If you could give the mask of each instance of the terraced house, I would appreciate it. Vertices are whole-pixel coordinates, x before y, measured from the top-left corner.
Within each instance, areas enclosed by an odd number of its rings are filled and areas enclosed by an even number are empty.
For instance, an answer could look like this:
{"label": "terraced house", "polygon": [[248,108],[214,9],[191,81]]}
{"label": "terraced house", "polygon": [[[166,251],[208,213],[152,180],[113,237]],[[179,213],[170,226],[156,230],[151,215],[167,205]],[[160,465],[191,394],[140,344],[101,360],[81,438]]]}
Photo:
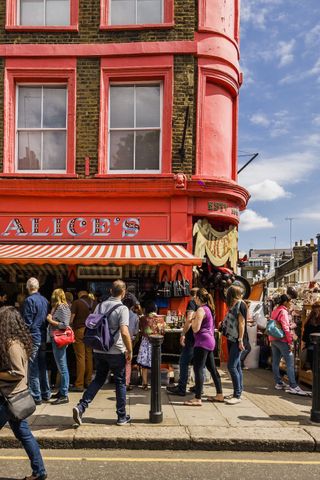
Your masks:
{"label": "terraced house", "polygon": [[[134,284],[137,291],[150,290],[154,282],[179,278],[192,279],[192,267],[201,265],[203,255],[213,264],[234,266],[237,246],[236,230],[240,210],[245,208],[249,193],[237,184],[237,142],[238,96],[242,78],[239,68],[239,0],[1,0],[0,5],[0,184],[0,282],[11,285],[12,295],[30,274],[40,276],[43,288],[49,290],[57,285],[72,289],[86,283],[88,288],[97,289],[119,276]],[[181,309],[185,298],[174,298],[168,307]]]}

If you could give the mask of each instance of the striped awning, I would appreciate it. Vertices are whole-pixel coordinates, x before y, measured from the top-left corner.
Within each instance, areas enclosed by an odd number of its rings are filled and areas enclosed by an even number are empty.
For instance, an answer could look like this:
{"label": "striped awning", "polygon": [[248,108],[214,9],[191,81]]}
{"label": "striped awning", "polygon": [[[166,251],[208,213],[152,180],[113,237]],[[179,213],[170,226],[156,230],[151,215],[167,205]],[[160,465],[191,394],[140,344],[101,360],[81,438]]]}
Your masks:
{"label": "striped awning", "polygon": [[24,265],[28,264],[43,265],[41,264],[61,265],[59,264],[70,265],[80,264],[83,265],[93,265],[91,264],[104,265],[108,264],[123,265],[129,264],[136,265],[142,264],[157,265],[172,265],[176,264],[185,265],[202,265],[202,259],[195,257],[182,246],[175,244],[166,245],[162,244],[146,245],[82,245],[62,245],[58,244],[52,245],[16,245],[7,244],[5,245],[0,245],[0,264],[10,265],[16,263]]}

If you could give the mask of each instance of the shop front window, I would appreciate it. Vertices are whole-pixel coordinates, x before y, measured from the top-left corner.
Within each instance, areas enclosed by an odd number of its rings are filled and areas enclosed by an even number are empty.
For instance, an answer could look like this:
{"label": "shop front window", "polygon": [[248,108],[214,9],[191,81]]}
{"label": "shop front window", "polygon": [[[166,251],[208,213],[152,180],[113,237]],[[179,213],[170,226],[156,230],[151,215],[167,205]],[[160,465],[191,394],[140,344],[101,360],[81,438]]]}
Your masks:
{"label": "shop front window", "polygon": [[161,121],[162,86],[159,82],[155,84],[110,84],[109,136],[108,142],[109,146],[109,171],[133,172],[149,172],[158,173],[160,169]]}
{"label": "shop front window", "polygon": [[148,24],[159,24],[163,22],[163,0],[111,0],[110,5],[110,25],[125,25]]}
{"label": "shop front window", "polygon": [[70,0],[18,0],[18,25],[43,26],[66,26],[70,24]]}
{"label": "shop front window", "polygon": [[20,172],[27,171],[65,172],[66,168],[66,149],[67,127],[67,86],[23,86],[19,85],[17,88],[17,117],[16,140],[16,171]]}

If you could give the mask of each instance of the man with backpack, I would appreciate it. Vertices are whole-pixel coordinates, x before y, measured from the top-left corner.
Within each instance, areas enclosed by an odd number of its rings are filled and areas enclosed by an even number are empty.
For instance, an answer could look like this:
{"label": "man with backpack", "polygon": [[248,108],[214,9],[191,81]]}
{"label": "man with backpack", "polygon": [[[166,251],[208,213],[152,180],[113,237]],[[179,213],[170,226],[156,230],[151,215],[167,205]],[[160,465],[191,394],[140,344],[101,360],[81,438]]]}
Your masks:
{"label": "man with backpack", "polygon": [[73,346],[76,358],[76,379],[73,387],[69,389],[72,392],[83,392],[86,387],[91,383],[93,371],[93,367],[92,348],[86,346],[84,342],[85,322],[90,313],[93,313],[97,305],[97,302],[90,298],[87,291],[82,290],[78,294],[78,299],[72,303],[71,312],[71,318],[70,323],[73,328],[75,336],[75,342]]}
{"label": "man with backpack", "polygon": [[[92,381],[79,402],[73,409],[73,418],[76,424],[81,425],[83,414],[104,384],[110,370],[114,376],[116,391],[116,401],[117,425],[121,426],[127,424],[131,421],[130,416],[126,414],[126,387],[125,374],[126,360],[132,360],[132,345],[129,330],[129,309],[121,303],[126,293],[126,286],[123,281],[119,280],[112,283],[111,295],[108,299],[96,307],[94,314],[89,316],[87,323],[90,317],[102,317],[101,321],[110,333],[111,341],[109,345],[106,345],[103,338],[103,330],[96,329],[95,335],[96,335],[95,341],[102,343],[100,349],[94,348],[94,356],[96,367],[96,374],[94,380]],[[91,323],[94,325],[96,319],[93,318]]]}

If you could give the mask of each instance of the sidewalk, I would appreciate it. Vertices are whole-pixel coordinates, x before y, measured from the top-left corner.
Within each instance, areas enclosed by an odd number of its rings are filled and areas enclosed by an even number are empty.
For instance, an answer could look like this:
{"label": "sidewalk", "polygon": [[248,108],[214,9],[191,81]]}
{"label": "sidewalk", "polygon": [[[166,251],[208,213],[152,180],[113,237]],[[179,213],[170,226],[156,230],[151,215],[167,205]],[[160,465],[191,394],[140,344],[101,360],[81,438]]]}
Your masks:
{"label": "sidewalk", "polygon": [[[132,418],[132,424],[121,427],[115,426],[115,393],[112,385],[107,385],[97,396],[83,418],[83,425],[78,428],[73,427],[72,408],[82,394],[70,393],[70,404],[58,406],[44,404],[38,407],[36,413],[30,420],[33,432],[43,448],[94,448],[159,449],[175,450],[184,449],[263,451],[320,451],[320,426],[310,423],[311,398],[298,396],[275,390],[271,372],[262,370],[244,371],[245,392],[243,400],[239,405],[231,406],[224,404],[206,402],[205,396],[202,407],[191,407],[182,405],[185,399],[192,398],[191,394],[186,397],[168,396],[164,387],[162,389],[163,423],[158,425],[149,424],[150,393],[136,387],[128,394],[128,412]],[[8,427],[0,430],[0,448],[11,448],[19,446]],[[225,370],[221,370],[225,396],[231,392],[231,383]],[[214,387],[208,383],[205,387],[205,395],[214,395]]]}

